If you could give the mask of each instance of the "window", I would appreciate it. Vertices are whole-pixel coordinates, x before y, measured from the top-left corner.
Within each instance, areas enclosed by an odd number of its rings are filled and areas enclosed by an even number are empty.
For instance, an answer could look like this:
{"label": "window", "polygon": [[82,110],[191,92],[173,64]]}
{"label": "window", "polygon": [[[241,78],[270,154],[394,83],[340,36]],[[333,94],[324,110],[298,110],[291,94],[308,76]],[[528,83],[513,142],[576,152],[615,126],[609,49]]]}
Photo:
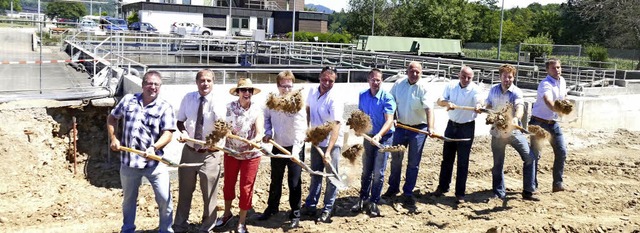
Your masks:
{"label": "window", "polygon": [[233,18],[232,21],[232,28],[247,29],[249,28],[249,18]]}
{"label": "window", "polygon": [[257,18],[257,28],[258,30],[262,30],[266,29],[266,22],[267,22],[266,18]]}
{"label": "window", "polygon": [[191,0],[182,0],[182,4],[185,5],[191,5]]}

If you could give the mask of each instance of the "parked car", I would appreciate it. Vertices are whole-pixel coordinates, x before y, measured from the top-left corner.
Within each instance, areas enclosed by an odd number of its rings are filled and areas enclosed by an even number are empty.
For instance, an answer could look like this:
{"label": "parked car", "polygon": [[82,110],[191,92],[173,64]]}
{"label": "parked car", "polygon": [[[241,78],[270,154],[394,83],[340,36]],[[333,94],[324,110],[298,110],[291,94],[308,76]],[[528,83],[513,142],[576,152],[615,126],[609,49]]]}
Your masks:
{"label": "parked car", "polygon": [[174,22],[171,27],[171,33],[176,34],[180,34],[185,33],[183,34],[201,35],[205,35],[207,36],[212,34],[211,30],[207,28],[194,23],[184,22],[180,23]]}
{"label": "parked car", "polygon": [[128,31],[128,27],[126,21],[122,19],[109,17],[102,17],[100,23],[101,21],[101,26],[104,30],[109,31]]}
{"label": "parked car", "polygon": [[150,23],[140,22],[134,22],[129,25],[129,30],[133,31],[137,31],[144,32],[154,33],[158,31],[158,29],[151,24]]}
{"label": "parked car", "polygon": [[78,30],[81,32],[94,32],[97,30],[99,30],[99,26],[98,25],[95,21],[91,20],[82,20],[78,25]]}

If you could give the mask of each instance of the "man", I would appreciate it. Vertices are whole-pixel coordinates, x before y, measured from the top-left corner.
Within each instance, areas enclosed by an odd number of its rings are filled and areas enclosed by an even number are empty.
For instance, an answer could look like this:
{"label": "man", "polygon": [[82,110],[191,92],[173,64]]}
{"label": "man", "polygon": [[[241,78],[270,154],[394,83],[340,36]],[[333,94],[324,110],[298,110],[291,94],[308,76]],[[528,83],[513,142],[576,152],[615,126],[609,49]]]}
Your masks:
{"label": "man", "polygon": [[[179,189],[179,197],[173,229],[177,232],[185,232],[189,230],[188,221],[193,193],[196,187],[196,180],[199,176],[204,208],[199,232],[208,232],[214,227],[217,216],[216,210],[218,191],[218,184],[220,177],[223,152],[210,149],[198,144],[187,142],[182,149],[181,163],[205,163],[200,167],[184,167],[178,169]],[[184,143],[186,139],[191,138],[203,140],[213,131],[215,121],[224,117],[225,113],[216,113],[212,91],[215,74],[210,70],[201,70],[196,75],[195,81],[198,91],[187,93],[181,102],[177,119],[177,127],[181,133],[177,141]],[[221,148],[224,144],[224,140],[218,143]]]}
{"label": "man", "polygon": [[[308,117],[307,117],[310,127],[316,127],[328,122],[336,122],[329,136],[318,145],[337,172],[343,139],[343,133],[341,129],[342,117],[344,110],[344,104],[341,100],[342,97],[339,92],[332,90],[333,86],[337,77],[337,70],[333,67],[327,66],[322,69],[319,79],[320,83],[319,88],[312,88],[309,92],[307,99],[307,105],[306,109]],[[316,208],[322,189],[322,181],[323,177],[313,175],[310,182],[309,193],[305,201],[305,209],[304,214],[312,216],[316,216]],[[321,215],[318,217],[317,222],[330,222],[332,212],[338,191],[336,187],[327,178],[324,199],[324,205]],[[324,165],[322,158],[317,150],[311,148],[311,169],[315,171],[321,171],[324,169],[330,173],[330,168]]]}
{"label": "man", "polygon": [[[526,137],[523,133],[518,130],[512,130],[514,127],[507,127],[507,130],[501,130],[494,125],[491,129],[490,134],[492,135],[491,146],[493,157],[494,165],[492,169],[492,188],[496,197],[502,199],[506,198],[506,194],[504,182],[504,173],[503,169],[505,156],[505,150],[507,144],[511,145],[519,154],[523,161],[523,189],[522,196],[524,200],[535,201],[540,201],[534,194],[535,190],[534,181],[535,170],[534,165],[536,158],[529,154],[529,149]],[[486,108],[499,111],[511,105],[513,109],[507,112],[511,118],[510,124],[519,125],[524,112],[524,106],[523,93],[518,87],[513,84],[515,78],[516,70],[513,66],[506,64],[499,67],[499,72],[501,83],[494,85],[490,90],[486,102]]]}
{"label": "man", "polygon": [[[433,106],[433,102],[428,96],[427,81],[421,79],[422,69],[421,63],[414,61],[409,64],[407,71],[407,76],[402,78],[395,82],[390,91],[396,102],[397,106],[397,123],[406,125],[430,133],[435,131],[434,125]],[[408,158],[405,182],[403,188],[404,204],[406,208],[415,209],[415,200],[413,196],[413,190],[416,184],[423,148],[427,135],[410,131],[402,128],[397,128],[394,134],[392,145],[403,145],[408,147]],[[400,183],[404,152],[393,152],[391,162],[391,171],[388,182],[389,186],[383,197],[390,198],[398,194],[400,191],[399,187]]]}
{"label": "man", "polygon": [[[563,185],[563,173],[567,150],[562,131],[556,119],[559,117],[558,113],[560,110],[555,108],[555,100],[566,100],[567,92],[565,79],[561,75],[561,63],[559,59],[551,58],[545,63],[548,74],[546,78],[542,80],[537,89],[537,97],[532,109],[532,115],[529,124],[539,126],[550,133],[551,137],[550,141],[554,154],[553,177],[552,192],[566,191]],[[531,137],[531,148],[530,152],[534,158],[540,158],[540,146],[541,141],[533,135]]]}
{"label": "man", "polygon": [[[382,72],[378,69],[374,68],[369,73],[368,77],[369,89],[360,93],[358,109],[370,116],[372,125],[372,130],[366,133],[376,142],[384,146],[390,146],[392,142],[392,136],[394,131],[393,122],[393,116],[396,106],[393,96],[380,88],[382,83]],[[367,140],[364,140],[363,168],[361,179],[360,200],[350,209],[354,212],[361,212],[367,200],[370,207],[366,210],[375,217],[381,216],[378,206],[382,190],[387,162],[390,152],[379,153],[377,147]]]}
{"label": "man", "polygon": [[470,141],[448,142],[444,142],[443,147],[443,156],[439,178],[439,185],[434,195],[438,197],[449,191],[449,186],[451,182],[454,162],[457,153],[458,157],[457,162],[457,168],[455,194],[457,203],[464,203],[464,199],[465,195],[470,153],[473,142],[475,130],[475,119],[477,116],[477,112],[459,109],[455,109],[456,106],[460,106],[475,107],[476,111],[480,110],[481,104],[478,95],[481,91],[479,86],[472,82],[474,75],[473,71],[470,67],[464,66],[459,73],[459,80],[449,83],[445,88],[442,96],[436,101],[439,106],[447,108],[449,119],[444,135],[450,138],[470,138]]}
{"label": "man", "polygon": [[[107,119],[107,128],[109,137],[111,141],[110,148],[115,151],[122,146],[143,150],[148,154],[163,155],[163,148],[171,139],[176,127],[174,111],[171,105],[163,99],[157,99],[162,85],[161,74],[156,71],[150,71],[144,75],[142,83],[142,93],[125,95],[111,112]],[[135,231],[136,203],[140,184],[143,176],[148,179],[154,191],[159,211],[159,232],[173,232],[171,227],[173,210],[170,189],[169,175],[165,165],[137,154],[128,152],[121,152],[120,176],[123,193],[123,224],[120,231],[127,233]],[[115,130],[120,119],[123,119],[121,140],[116,137]]]}
{"label": "man", "polygon": [[[258,220],[267,220],[279,211],[279,205],[282,192],[282,185],[285,169],[288,168],[288,187],[290,191],[289,199],[289,203],[291,210],[289,217],[291,221],[290,227],[294,228],[299,226],[302,189],[301,186],[302,182],[301,175],[302,168],[295,163],[291,159],[279,158],[271,158],[271,181],[269,189],[268,205],[265,211],[258,218]],[[306,109],[303,108],[295,114],[278,111],[271,109],[265,109],[264,114],[265,135],[262,140],[267,143],[272,139],[287,150],[292,152],[292,155],[297,156],[300,161],[304,161],[304,142],[307,125],[306,118],[307,118]],[[291,71],[284,71],[279,73],[276,79],[279,95],[286,95],[292,91],[295,78]],[[272,153],[277,154],[285,153],[273,146]]]}

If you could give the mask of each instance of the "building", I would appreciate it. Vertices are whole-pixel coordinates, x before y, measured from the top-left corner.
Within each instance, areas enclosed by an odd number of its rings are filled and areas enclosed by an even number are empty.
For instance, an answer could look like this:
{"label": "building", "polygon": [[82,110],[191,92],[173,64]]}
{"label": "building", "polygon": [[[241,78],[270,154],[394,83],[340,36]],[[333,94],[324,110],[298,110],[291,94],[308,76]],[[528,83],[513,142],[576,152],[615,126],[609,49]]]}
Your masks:
{"label": "building", "polygon": [[[150,23],[157,27],[159,32],[169,33],[172,23],[187,22],[198,24],[213,30],[215,35],[219,36],[232,35],[243,35],[252,34],[253,30],[264,30],[267,35],[285,34],[292,31],[293,2],[289,0],[231,0],[231,7],[229,7],[229,0],[149,0],[145,2],[136,0],[123,0],[122,11],[126,17],[137,12],[140,21]],[[295,0],[295,31],[322,32],[328,32],[328,15],[318,12],[304,12],[304,0]]]}

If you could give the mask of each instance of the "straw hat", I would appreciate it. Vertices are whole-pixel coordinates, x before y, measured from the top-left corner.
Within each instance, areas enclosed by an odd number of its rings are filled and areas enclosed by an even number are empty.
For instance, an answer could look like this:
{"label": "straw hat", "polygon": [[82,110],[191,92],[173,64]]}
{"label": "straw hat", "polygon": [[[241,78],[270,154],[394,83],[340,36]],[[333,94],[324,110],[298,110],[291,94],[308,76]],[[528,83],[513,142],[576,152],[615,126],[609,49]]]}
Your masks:
{"label": "straw hat", "polygon": [[254,90],[253,93],[254,95],[259,93],[262,91],[258,88],[253,86],[252,82],[250,79],[246,78],[242,78],[240,79],[239,79],[236,87],[230,89],[229,93],[232,95],[237,96],[238,96],[238,93],[236,91],[237,89],[242,88],[251,88]]}

